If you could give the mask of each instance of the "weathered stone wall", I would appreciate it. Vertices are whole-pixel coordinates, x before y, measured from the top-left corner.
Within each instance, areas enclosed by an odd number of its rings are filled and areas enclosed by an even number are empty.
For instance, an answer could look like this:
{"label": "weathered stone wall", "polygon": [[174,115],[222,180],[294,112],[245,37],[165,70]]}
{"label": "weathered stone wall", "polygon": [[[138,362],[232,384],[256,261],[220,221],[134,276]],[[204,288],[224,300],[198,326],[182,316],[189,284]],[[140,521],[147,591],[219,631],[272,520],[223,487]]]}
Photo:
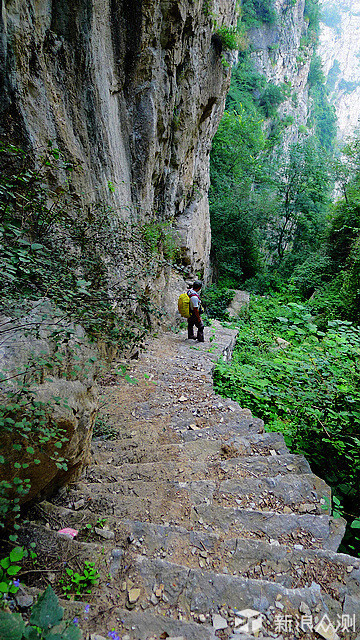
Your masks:
{"label": "weathered stone wall", "polygon": [[[175,228],[179,228],[184,262],[190,264],[191,270],[207,277],[209,270],[210,231],[207,192],[209,177],[209,150],[222,112],[231,69],[222,64],[222,55],[213,43],[213,20],[209,14],[208,2],[189,0],[71,0],[8,0],[2,8],[3,38],[0,47],[0,62],[5,71],[0,110],[3,133],[27,141],[34,148],[43,148],[51,139],[77,167],[74,185],[86,200],[101,199],[114,208],[114,216],[150,221],[155,218],[173,220]],[[219,0],[210,7],[218,25],[235,23],[235,0]],[[108,189],[108,180],[115,185],[114,194]]]}

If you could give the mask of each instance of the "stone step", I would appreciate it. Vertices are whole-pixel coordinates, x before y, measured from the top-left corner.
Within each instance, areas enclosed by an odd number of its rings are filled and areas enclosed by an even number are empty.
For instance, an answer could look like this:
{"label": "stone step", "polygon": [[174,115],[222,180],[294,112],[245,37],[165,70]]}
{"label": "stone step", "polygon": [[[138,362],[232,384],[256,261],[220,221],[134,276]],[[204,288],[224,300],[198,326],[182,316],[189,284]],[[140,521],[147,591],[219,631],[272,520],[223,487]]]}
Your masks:
{"label": "stone step", "polygon": [[191,504],[186,490],[175,487],[168,483],[160,490],[159,483],[145,483],[147,491],[143,490],[140,497],[133,493],[125,494],[121,491],[126,490],[119,482],[120,489],[111,489],[112,485],[103,485],[97,484],[87,485],[86,489],[73,490],[59,500],[58,504],[63,507],[76,510],[79,503],[83,503],[85,509],[101,517],[113,516],[119,519],[127,519],[151,521],[158,523],[171,522],[191,527],[190,515],[191,511]]}
{"label": "stone step", "polygon": [[217,441],[239,450],[238,455],[260,455],[264,456],[273,455],[281,455],[290,453],[286,445],[282,434],[271,432],[266,432],[262,434],[256,433],[249,433],[247,436],[237,433],[235,427],[230,434],[227,427],[223,428],[220,426],[215,428],[192,431],[190,430],[182,434],[183,441],[189,443],[196,440]]}
{"label": "stone step", "polygon": [[[303,537],[299,534],[293,538],[289,537],[281,546],[274,538],[271,543],[266,539],[228,538],[212,531],[187,529],[182,526],[166,525],[135,520],[125,520],[121,522],[113,516],[107,516],[105,526],[115,532],[117,541],[124,547],[130,542],[140,553],[162,558],[178,564],[183,563],[197,569],[200,562],[203,570],[213,569],[219,572],[239,574],[254,577],[258,576],[283,583],[287,587],[294,586],[292,581],[299,581],[298,566],[303,567],[301,575],[305,575],[305,567],[315,561],[316,567],[326,565],[326,574],[335,581],[340,573],[342,582],[358,587],[360,580],[360,560],[344,554],[338,554],[330,550],[316,548],[320,540],[304,532]],[[78,529],[80,533],[80,539],[102,543],[102,536],[88,531],[85,526],[90,523],[95,527],[99,516],[88,510],[74,511],[46,502],[41,503],[43,515],[42,521],[56,530],[68,526]],[[45,536],[51,535],[49,529],[45,527]],[[348,567],[354,567],[349,571],[344,571]],[[324,580],[324,570],[320,572]],[[305,548],[308,543],[311,548]]]}
{"label": "stone step", "polygon": [[[164,616],[152,614],[145,611],[130,611],[125,609],[117,610],[120,621],[116,627],[116,630],[119,634],[132,640],[156,640],[159,638],[167,638],[167,640],[219,640],[219,636],[216,632],[216,628],[213,624],[213,617],[210,613],[205,619],[205,622],[189,622]],[[230,637],[236,640],[254,640],[254,635],[245,633],[237,633]],[[263,630],[258,640],[273,640],[273,636],[268,636]],[[282,636],[277,635],[278,640],[282,640]],[[97,638],[91,638],[89,640],[97,640]],[[235,620],[235,614],[232,619]],[[228,631],[232,628],[229,626]]]}
{"label": "stone step", "polygon": [[211,424],[207,427],[202,427],[211,433],[217,431],[217,429],[223,430],[225,428],[226,430],[231,432],[233,430],[239,433],[264,433],[264,421],[246,413],[239,407],[237,411],[228,412],[219,419],[218,416],[216,424]]}
{"label": "stone step", "polygon": [[165,481],[175,481],[180,482],[189,481],[195,477],[203,478],[211,475],[207,465],[203,462],[184,460],[178,460],[166,462],[161,461],[157,462],[132,464],[128,463],[118,466],[103,464],[95,465],[87,469],[86,474],[81,481],[110,483],[122,481],[140,481],[144,482]]}
{"label": "stone step", "polygon": [[[217,534],[187,530],[181,527],[159,526],[149,523],[126,521],[116,532],[117,520],[111,518],[111,524],[122,547],[113,550],[113,541],[105,541],[100,537],[97,544],[65,540],[60,536],[44,527],[39,535],[40,526],[32,524],[31,529],[20,533],[20,544],[28,544],[36,539],[39,550],[49,554],[49,549],[65,557],[64,546],[68,545],[68,551],[82,561],[86,560],[95,561],[98,567],[107,558],[107,554],[112,553],[111,572],[114,578],[120,561],[129,546],[148,559],[162,553],[162,558],[176,565],[182,564],[187,570],[193,569],[197,572],[199,565],[202,572],[229,574],[274,583],[290,589],[301,587],[311,587],[315,581],[320,587],[324,604],[335,614],[334,601],[343,602],[347,601],[348,607],[359,607],[360,603],[356,599],[350,597],[349,593],[359,593],[360,575],[360,560],[346,555],[320,550],[300,550],[256,540],[237,539],[221,540]],[[43,507],[51,513],[60,512],[68,525],[76,523],[69,521],[69,511],[44,502]],[[126,557],[126,565],[133,553]],[[79,517],[85,513],[73,513]]]}
{"label": "stone step", "polygon": [[201,530],[222,531],[224,536],[233,538],[238,537],[259,538],[270,541],[275,540],[283,544],[300,544],[305,547],[315,546],[336,551],[345,532],[346,522],[341,518],[335,519],[326,515],[299,514],[295,513],[289,514],[232,508],[219,507],[215,505],[199,505],[192,508],[191,517],[193,526]]}
{"label": "stone step", "polygon": [[[215,629],[210,623],[204,624],[192,622],[188,622],[160,615],[155,615],[146,611],[131,611],[124,609],[117,609],[119,621],[116,626],[116,630],[120,637],[127,637],[131,640],[143,640],[163,638],[170,640],[218,640],[218,636],[215,635]],[[239,640],[246,640],[240,638],[239,636]]]}
{"label": "stone step", "polygon": [[[258,418],[254,418],[249,410],[241,408],[237,403],[233,403],[229,407],[227,402],[219,396],[215,397],[198,399],[190,399],[187,390],[179,393],[188,400],[181,403],[174,401],[174,395],[168,396],[166,405],[171,413],[171,426],[176,432],[180,431],[187,430],[190,424],[195,423],[200,427],[207,428],[215,426],[219,424],[230,427],[235,424],[241,425],[244,430],[262,432],[264,431],[264,422]],[[189,384],[192,386],[197,383],[190,379]]]}
{"label": "stone step", "polygon": [[[273,438],[275,434],[264,434],[264,440],[259,442],[257,438],[254,443],[247,438],[239,436],[234,436],[227,439],[225,436],[214,440],[200,437],[187,441],[176,449],[174,447],[174,459],[177,451],[177,457],[186,455],[186,457],[199,461],[213,462],[217,459],[224,460],[232,459],[241,457],[243,460],[247,457],[253,459],[255,463],[261,458],[265,460],[270,457],[276,459],[277,456],[291,455],[288,450],[281,435],[277,438]],[[167,453],[164,448],[164,452],[168,455]]]}
{"label": "stone step", "polygon": [[229,458],[221,462],[220,466],[226,477],[248,477],[271,476],[290,474],[307,474],[311,473],[310,465],[303,455],[297,455],[288,453],[288,454],[264,456],[246,456],[234,458]]}
{"label": "stone step", "polygon": [[294,474],[302,474],[311,473],[311,468],[304,457],[290,454],[279,456],[257,456],[256,461],[253,456],[241,457],[225,460],[221,456],[225,454],[219,449],[218,458],[213,454],[211,464],[196,460],[186,459],[183,453],[179,454],[179,459],[175,461],[143,463],[125,463],[120,466],[115,466],[112,461],[108,463],[95,464],[88,468],[81,481],[110,483],[124,480],[133,481],[137,480],[148,481],[172,480],[179,481],[190,481],[195,478],[201,479],[206,478],[217,478],[224,479]]}
{"label": "stone step", "polygon": [[310,473],[299,475],[279,475],[274,477],[244,478],[225,480],[219,484],[213,498],[216,503],[220,505],[255,509],[259,510],[285,512],[295,511],[301,513],[311,513],[326,514],[331,512],[331,490],[322,479]]}
{"label": "stone step", "polygon": [[198,437],[205,437],[211,439],[218,438],[225,435],[227,437],[239,435],[251,437],[252,434],[259,435],[263,433],[264,429],[264,424],[262,420],[254,418],[243,418],[228,424],[219,423],[212,426],[200,428],[196,430],[187,427],[181,431],[181,435],[184,441],[194,440]]}
{"label": "stone step", "polygon": [[114,466],[119,466],[126,463],[140,463],[170,461],[177,458],[182,449],[182,444],[174,444],[160,445],[155,441],[145,445],[140,435],[138,438],[133,438],[129,440],[98,442],[93,442],[92,447],[92,453],[95,460],[100,463],[114,464]]}
{"label": "stone step", "polygon": [[150,500],[155,496],[157,500],[170,501],[180,500],[192,505],[211,504],[248,508],[267,511],[287,512],[296,511],[300,513],[328,513],[331,497],[330,490],[323,480],[312,474],[302,474],[304,475],[255,478],[242,478],[238,480],[226,480],[221,483],[209,480],[201,480],[190,482],[178,482],[173,480],[163,481],[124,480],[109,482],[100,482],[94,483],[81,481],[75,484],[68,494],[69,503],[83,499],[92,501],[101,499],[105,500],[116,497],[119,502],[125,497],[144,498]]}
{"label": "stone step", "polygon": [[118,466],[128,463],[133,464],[172,461],[186,457],[200,461],[208,460],[209,456],[218,456],[223,459],[245,456],[259,457],[290,455],[282,435],[274,433],[254,434],[248,437],[235,435],[228,436],[227,431],[220,437],[209,439],[202,437],[206,429],[202,429],[198,431],[189,431],[189,438],[183,443],[178,443],[159,445],[156,441],[146,445],[140,436],[129,439],[100,442],[93,442],[92,451],[94,459],[97,463],[111,464]]}
{"label": "stone step", "polygon": [[313,581],[318,582],[325,593],[329,593],[336,599],[343,599],[346,591],[360,592],[360,559],[328,550],[316,549],[297,549],[288,544],[282,545],[260,540],[234,538],[222,540],[220,536],[207,531],[203,532],[171,526],[166,527],[148,523],[128,521],[127,525],[131,541],[143,555],[161,558],[171,562],[205,570],[214,570],[219,573],[227,573],[269,580],[282,584],[288,588],[299,586],[310,586]]}
{"label": "stone step", "polygon": [[[289,589],[280,584],[260,579],[246,578],[197,569],[175,564],[159,559],[151,559],[145,556],[136,556],[133,561],[129,578],[134,585],[141,590],[136,608],[140,607],[144,610],[150,610],[165,616],[170,609],[172,617],[178,617],[179,612],[188,621],[198,621],[200,615],[222,612],[225,607],[230,614],[228,618],[232,619],[234,611],[250,608],[256,610],[269,617],[277,611],[276,603],[280,601],[282,613],[298,611],[305,604],[313,615],[329,613],[333,616],[342,612],[341,603],[328,596],[325,598],[321,593],[320,586],[314,582],[310,587],[301,587]],[[115,561],[110,566],[111,574],[116,573],[116,555],[114,551]]]}
{"label": "stone step", "polygon": [[120,501],[125,497],[129,497],[151,499],[155,498],[159,500],[188,500],[193,491],[196,497],[200,492],[210,496],[211,488],[213,491],[216,485],[209,483],[209,489],[204,482],[206,488],[198,487],[191,488],[194,483],[190,483],[171,481],[148,481],[136,480],[132,481],[126,480],[119,480],[121,481],[106,483],[93,483],[81,481],[73,484],[68,492],[69,507],[75,498],[77,500],[83,498],[86,500],[92,500],[99,496],[109,497],[110,498],[115,496]]}
{"label": "stone step", "polygon": [[[342,602],[347,592],[354,592],[360,594],[360,560],[344,554],[338,554],[329,550],[291,548],[287,545],[276,545],[257,540],[232,539],[224,542],[224,555],[226,554],[225,566],[230,573],[247,577],[265,579],[279,583],[288,588],[295,588],[299,586],[310,586],[314,581],[319,584],[322,590],[333,598]],[[225,567],[220,567],[220,572]]]}

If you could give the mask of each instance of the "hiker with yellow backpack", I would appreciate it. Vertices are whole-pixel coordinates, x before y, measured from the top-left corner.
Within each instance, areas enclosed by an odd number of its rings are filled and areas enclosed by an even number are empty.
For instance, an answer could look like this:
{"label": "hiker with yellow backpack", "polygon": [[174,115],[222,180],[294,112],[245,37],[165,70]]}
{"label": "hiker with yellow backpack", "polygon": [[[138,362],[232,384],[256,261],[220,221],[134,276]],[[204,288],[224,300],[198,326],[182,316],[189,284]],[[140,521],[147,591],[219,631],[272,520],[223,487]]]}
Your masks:
{"label": "hiker with yellow backpack", "polygon": [[[179,297],[178,304],[179,313],[183,317],[187,318],[188,324],[188,339],[196,340],[199,342],[204,342],[204,325],[201,319],[202,307],[199,293],[200,293],[202,286],[202,281],[195,281],[190,289]],[[197,336],[194,335],[194,326],[197,326]]]}

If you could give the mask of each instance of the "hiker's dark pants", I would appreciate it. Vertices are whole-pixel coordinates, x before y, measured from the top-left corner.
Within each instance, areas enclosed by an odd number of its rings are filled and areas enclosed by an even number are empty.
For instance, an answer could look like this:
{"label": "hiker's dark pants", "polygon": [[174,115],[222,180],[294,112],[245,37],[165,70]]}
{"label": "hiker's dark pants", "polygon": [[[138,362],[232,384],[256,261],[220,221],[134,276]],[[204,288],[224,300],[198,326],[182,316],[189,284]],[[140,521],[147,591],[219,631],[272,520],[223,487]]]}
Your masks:
{"label": "hiker's dark pants", "polygon": [[204,325],[202,321],[200,319],[200,321],[196,318],[195,314],[191,314],[191,315],[188,319],[188,338],[190,339],[194,338],[194,325],[196,326],[198,330],[197,335],[197,340],[200,342],[204,342]]}

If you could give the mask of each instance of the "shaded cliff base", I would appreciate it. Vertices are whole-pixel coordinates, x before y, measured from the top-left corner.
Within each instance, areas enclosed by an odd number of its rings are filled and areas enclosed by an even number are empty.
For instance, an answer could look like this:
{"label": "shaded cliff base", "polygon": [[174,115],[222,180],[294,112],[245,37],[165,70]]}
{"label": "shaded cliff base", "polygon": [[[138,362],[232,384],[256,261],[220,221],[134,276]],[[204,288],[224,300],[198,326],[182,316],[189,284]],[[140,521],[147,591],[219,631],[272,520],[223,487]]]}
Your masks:
{"label": "shaded cliff base", "polygon": [[[334,624],[360,618],[360,560],[336,552],[345,528],[344,520],[331,518],[327,507],[331,492],[322,480],[313,475],[304,457],[289,453],[280,434],[264,432],[263,422],[227,399],[213,393],[211,371],[219,357],[230,357],[237,333],[214,322],[207,332],[205,345],[190,343],[183,333],[168,333],[148,341],[147,350],[125,375],[116,365],[102,380],[102,415],[92,447],[93,461],[81,479],[54,497],[52,502],[43,502],[30,513],[31,524],[21,532],[21,541],[35,541],[50,563],[41,574],[43,585],[50,581],[60,596],[64,561],[79,571],[85,560],[93,562],[100,574],[100,584],[78,602],[68,603],[68,614],[77,615],[81,627],[89,630],[92,640],[104,640],[110,631],[127,640],[182,637],[188,640],[252,638],[244,609],[253,609],[261,623],[260,638],[337,638],[318,627],[326,613]],[[79,531],[74,540],[65,540],[55,532],[67,526]],[[356,631],[338,627],[339,637],[356,638]],[[290,621],[308,624],[304,631],[290,629]],[[35,584],[35,574],[28,573],[29,584]]]}

